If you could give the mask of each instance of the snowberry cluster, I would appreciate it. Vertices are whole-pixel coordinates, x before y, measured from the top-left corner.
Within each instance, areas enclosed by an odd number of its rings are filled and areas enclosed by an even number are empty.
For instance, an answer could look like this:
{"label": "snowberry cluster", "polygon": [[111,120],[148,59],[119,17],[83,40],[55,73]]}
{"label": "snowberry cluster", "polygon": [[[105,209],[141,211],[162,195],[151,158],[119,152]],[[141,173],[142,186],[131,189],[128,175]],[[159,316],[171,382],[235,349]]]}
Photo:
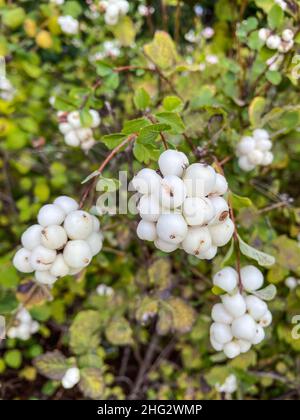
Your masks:
{"label": "snowberry cluster", "polygon": [[242,138],[237,147],[238,164],[241,169],[245,171],[250,171],[254,169],[257,165],[265,166],[270,165],[273,160],[273,153],[270,151],[272,147],[272,143],[269,137],[269,133],[263,129],[257,129],[253,131],[252,136],[247,136]]}
{"label": "snowberry cluster", "polygon": [[15,94],[15,90],[10,81],[5,77],[0,76],[0,98],[6,101],[11,101],[13,98]]}
{"label": "snowberry cluster", "polygon": [[155,8],[153,6],[149,6],[141,4],[141,5],[138,6],[138,12],[141,16],[145,17],[150,16],[155,13]]}
{"label": "snowberry cluster", "polygon": [[107,57],[111,58],[115,58],[120,56],[121,52],[120,45],[118,41],[116,40],[106,40],[108,41],[104,41],[101,47],[101,50],[96,52],[92,55],[90,57],[90,61],[92,62],[100,60],[102,60]]}
{"label": "snowberry cluster", "polygon": [[78,203],[72,198],[65,196],[60,196],[54,200],[53,204],[44,205],[40,210],[37,217],[38,223],[31,226],[24,232],[21,238],[23,248],[19,249],[15,255],[13,261],[14,266],[20,271],[24,273],[30,273],[35,271],[35,277],[38,282],[50,285],[55,282],[57,278],[78,273],[91,262],[93,256],[99,253],[102,247],[103,238],[100,229],[100,221],[94,216],[85,211],[79,209]]}
{"label": "snowberry cluster", "polygon": [[270,29],[266,28],[261,28],[259,31],[259,37],[265,44],[269,49],[276,50],[280,53],[286,53],[291,50],[294,44],[294,32],[290,29],[286,29],[282,31],[281,35],[276,34],[271,31]]}
{"label": "snowberry cluster", "polygon": [[285,283],[286,287],[287,287],[291,290],[294,290],[299,284],[300,286],[300,279],[295,278],[295,277],[290,276],[285,279]]}
{"label": "snowberry cluster", "polygon": [[58,23],[63,33],[70,35],[74,35],[78,34],[79,30],[79,21],[69,15],[65,15],[67,16],[59,16],[58,21]]}
{"label": "snowberry cluster", "polygon": [[184,153],[173,150],[167,150],[160,155],[158,162],[161,175],[151,169],[143,168],[132,180],[133,189],[141,194],[137,208],[142,219],[139,223],[137,229],[137,236],[143,240],[153,241],[156,247],[165,252],[171,252],[181,247],[187,253],[201,259],[211,259],[217,254],[217,247],[225,246],[231,238],[234,230],[234,224],[229,217],[229,210],[227,202],[221,196],[226,193],[228,187],[226,179],[215,171],[213,167],[205,164],[197,163],[190,165],[188,159]]}
{"label": "snowberry cluster", "polygon": [[60,111],[58,113],[59,124],[59,128],[60,132],[64,135],[65,142],[68,146],[75,147],[80,146],[83,150],[87,151],[95,144],[95,140],[93,136],[93,130],[91,129],[98,127],[101,121],[101,118],[96,110],[90,109],[89,111],[92,118],[92,122],[90,127],[83,127],[81,123],[79,111],[73,111],[69,113],[64,112]]}
{"label": "snowberry cluster", "polygon": [[39,324],[38,322],[33,320],[29,312],[24,308],[23,308],[17,313],[15,321],[15,325],[10,328],[9,329],[7,333],[8,337],[11,338],[17,338],[23,340],[28,340],[31,336],[33,334],[37,332],[39,328]]}
{"label": "snowberry cluster", "polygon": [[243,292],[238,291],[238,273],[232,267],[227,267],[216,273],[213,279],[213,284],[228,293],[221,296],[222,303],[218,303],[213,306],[211,315],[214,322],[211,326],[210,331],[210,339],[212,347],[217,351],[223,351],[228,358],[235,358],[241,353],[247,352],[252,345],[259,344],[265,337],[264,327],[269,326],[272,320],[272,316],[265,302],[254,294],[263,285],[264,279],[262,273],[254,266],[250,265],[242,268],[240,274],[243,288]]}
{"label": "snowberry cluster", "polygon": [[114,290],[113,288],[108,286],[104,284],[99,284],[96,289],[96,293],[100,296],[113,296],[114,294]]}
{"label": "snowberry cluster", "polygon": [[126,0],[104,0],[99,3],[100,7],[105,13],[104,17],[105,21],[106,24],[111,25],[116,25],[118,22],[120,17],[121,17],[127,14],[129,9],[129,2]]}
{"label": "snowberry cluster", "polygon": [[76,367],[72,367],[67,370],[62,379],[62,384],[63,388],[68,389],[70,389],[74,387],[80,380],[80,370]]}

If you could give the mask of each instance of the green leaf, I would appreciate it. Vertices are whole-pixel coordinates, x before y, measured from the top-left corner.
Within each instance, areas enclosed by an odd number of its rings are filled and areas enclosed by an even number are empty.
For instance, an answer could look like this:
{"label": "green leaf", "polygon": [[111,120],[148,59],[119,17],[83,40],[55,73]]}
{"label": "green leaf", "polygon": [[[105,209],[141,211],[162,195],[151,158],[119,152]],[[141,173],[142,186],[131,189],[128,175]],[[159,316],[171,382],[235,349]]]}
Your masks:
{"label": "green leaf", "polygon": [[127,320],[123,317],[118,317],[111,320],[106,328],[105,332],[107,340],[112,344],[118,346],[128,345],[133,343],[132,332],[131,326]]}
{"label": "green leaf", "polygon": [[154,40],[144,46],[144,50],[146,54],[151,60],[154,63],[159,67],[164,70],[172,68],[178,63],[179,59],[176,49],[175,44],[170,36],[167,32],[162,31],[158,31],[155,33]]}
{"label": "green leaf", "polygon": [[257,127],[260,126],[262,114],[263,114],[266,105],[266,101],[265,98],[261,97],[255,97],[251,102],[248,109],[249,117],[249,119],[253,127]]}
{"label": "green leaf", "polygon": [[181,99],[177,96],[168,96],[166,97],[165,97],[162,104],[164,109],[169,112],[178,112],[182,111],[183,107],[183,103]]}
{"label": "green leaf", "polygon": [[25,12],[22,7],[17,7],[9,10],[5,10],[2,14],[2,23],[12,29],[15,29],[20,26],[23,22],[26,16]]}
{"label": "green leaf", "polygon": [[218,296],[227,293],[224,290],[217,286],[213,286],[211,290],[214,295]]}
{"label": "green leaf", "polygon": [[170,130],[171,126],[167,124],[162,124],[158,123],[160,124],[153,124],[143,128],[141,130],[136,143],[145,144],[154,142],[158,136],[161,132]]}
{"label": "green leaf", "polygon": [[282,25],[284,17],[284,13],[282,9],[279,5],[275,4],[274,5],[271,9],[268,14],[268,26],[272,29],[277,29]]}
{"label": "green leaf", "polygon": [[73,17],[74,18],[78,18],[79,16],[82,12],[82,8],[79,3],[79,2],[71,0],[67,0],[61,7],[64,15],[69,15]]}
{"label": "green leaf", "polygon": [[46,353],[42,355],[35,358],[34,363],[35,366],[40,373],[50,379],[60,381],[63,377],[69,367],[70,367],[67,360],[63,354],[60,351],[56,350],[55,351]]}
{"label": "green leaf", "polygon": [[151,123],[148,119],[144,118],[139,118],[137,119],[136,119],[128,121],[125,122],[123,127],[122,132],[123,133],[127,135],[138,132],[143,128],[147,126],[151,125]]}
{"label": "green leaf", "polygon": [[150,100],[150,96],[144,88],[139,88],[135,93],[133,100],[134,100],[134,103],[137,109],[142,110],[144,110],[148,108],[150,104],[151,98]]}
{"label": "green leaf", "polygon": [[89,367],[90,368],[85,368],[81,369],[80,374],[80,378],[79,387],[82,393],[87,397],[96,400],[103,399],[104,397],[105,383],[101,369]]}
{"label": "green leaf", "polygon": [[266,72],[266,77],[269,82],[275,85],[279,85],[282,79],[282,76],[280,72],[278,71],[270,71],[270,70]]}
{"label": "green leaf", "polygon": [[156,116],[157,120],[161,123],[169,124],[173,132],[178,133],[178,134],[183,132],[185,128],[185,126],[179,114],[172,112],[163,112],[156,114]]}
{"label": "green leaf", "polygon": [[85,108],[80,111],[80,121],[82,126],[85,127],[91,127],[92,123],[93,123],[93,119],[91,114],[89,108]]}
{"label": "green leaf", "polygon": [[144,145],[137,142],[136,142],[133,149],[133,153],[136,159],[141,163],[149,163],[149,162],[151,159],[151,155],[149,150],[147,146]]}
{"label": "green leaf", "polygon": [[256,260],[259,264],[259,265],[267,267],[272,265],[276,262],[274,257],[256,249],[245,243],[240,236],[238,236],[239,242],[239,246],[242,253],[244,255],[252,259]]}
{"label": "green leaf", "polygon": [[99,76],[104,77],[105,77],[113,73],[113,69],[111,65],[105,62],[102,61],[95,63],[96,67],[96,72]]}
{"label": "green leaf", "polygon": [[106,135],[101,138],[101,142],[105,144],[105,146],[109,149],[113,149],[123,142],[121,141],[125,140],[126,136],[126,135],[122,133],[115,133],[113,134]]}
{"label": "green leaf", "polygon": [[75,354],[82,354],[97,348],[100,341],[100,337],[99,333],[101,325],[101,318],[100,314],[96,311],[92,310],[85,310],[77,314],[70,328],[70,346]]}
{"label": "green leaf", "polygon": [[10,291],[1,292],[1,289],[0,292],[0,314],[4,315],[12,313],[18,306],[18,302],[16,298],[14,293]]}
{"label": "green leaf", "polygon": [[115,36],[119,42],[121,46],[127,47],[131,47],[134,42],[136,34],[135,26],[134,26],[133,22],[129,16],[125,16],[120,19],[119,19],[117,24],[113,26],[110,27]]}
{"label": "green leaf", "polygon": [[14,349],[12,350],[8,350],[4,355],[4,360],[7,365],[8,366],[14,369],[19,369],[22,363],[22,354],[20,350]]}
{"label": "green leaf", "polygon": [[266,301],[270,301],[274,299],[276,295],[277,291],[276,286],[275,286],[272,284],[271,284],[266,287],[257,291],[251,292],[255,295],[261,299]]}
{"label": "green leaf", "polygon": [[254,206],[250,198],[237,195],[237,194],[231,192],[230,194],[232,205],[234,209],[238,210],[242,208]]}

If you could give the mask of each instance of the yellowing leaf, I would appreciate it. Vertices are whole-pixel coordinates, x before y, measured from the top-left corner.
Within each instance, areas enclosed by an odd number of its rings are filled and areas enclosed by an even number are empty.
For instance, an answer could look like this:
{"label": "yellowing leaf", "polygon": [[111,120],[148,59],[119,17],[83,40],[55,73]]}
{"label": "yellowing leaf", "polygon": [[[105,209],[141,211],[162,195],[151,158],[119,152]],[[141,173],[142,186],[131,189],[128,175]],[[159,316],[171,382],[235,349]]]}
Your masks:
{"label": "yellowing leaf", "polygon": [[119,20],[118,24],[112,27],[112,30],[115,36],[118,40],[121,45],[126,47],[130,47],[134,41],[136,33],[134,25],[132,21],[129,16],[124,16],[123,18]]}
{"label": "yellowing leaf", "polygon": [[95,400],[103,398],[104,391],[105,387],[105,384],[101,370],[96,368],[85,368],[80,371],[80,376],[81,378],[79,383],[79,387],[83,394],[87,397]]}
{"label": "yellowing leaf", "polygon": [[253,127],[256,127],[260,125],[261,121],[261,117],[265,108],[266,104],[266,102],[265,98],[261,97],[257,97],[252,100],[252,101],[249,106],[248,112],[250,121]]}
{"label": "yellowing leaf", "polygon": [[155,33],[154,40],[144,46],[144,50],[146,54],[151,60],[153,62],[159,67],[164,70],[169,69],[175,65],[179,61],[179,57],[176,50],[175,45],[172,39],[169,34],[163,31],[158,31]]}

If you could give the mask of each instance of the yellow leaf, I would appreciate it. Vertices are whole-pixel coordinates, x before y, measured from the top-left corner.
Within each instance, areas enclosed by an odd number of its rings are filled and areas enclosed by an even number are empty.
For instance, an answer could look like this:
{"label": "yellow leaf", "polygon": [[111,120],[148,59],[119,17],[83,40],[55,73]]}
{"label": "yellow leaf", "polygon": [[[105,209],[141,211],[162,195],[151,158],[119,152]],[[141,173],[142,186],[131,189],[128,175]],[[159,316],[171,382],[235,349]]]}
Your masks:
{"label": "yellow leaf", "polygon": [[115,36],[118,40],[121,45],[127,47],[131,46],[135,39],[136,32],[135,29],[134,25],[132,21],[129,16],[124,16],[123,18],[119,20],[118,24],[112,27],[112,30]]}
{"label": "yellow leaf", "polygon": [[169,69],[174,66],[179,62],[179,57],[177,52],[173,41],[169,34],[163,31],[158,31],[155,33],[154,40],[144,46],[144,50],[147,56],[159,67],[164,70]]}

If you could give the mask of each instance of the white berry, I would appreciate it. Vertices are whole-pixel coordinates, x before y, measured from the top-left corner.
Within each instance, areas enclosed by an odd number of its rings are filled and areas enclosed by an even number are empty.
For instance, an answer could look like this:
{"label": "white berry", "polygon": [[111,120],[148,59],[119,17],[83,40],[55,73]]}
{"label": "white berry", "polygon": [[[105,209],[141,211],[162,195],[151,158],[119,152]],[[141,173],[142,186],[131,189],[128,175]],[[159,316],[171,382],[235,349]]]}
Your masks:
{"label": "white berry", "polygon": [[232,323],[233,319],[232,315],[227,312],[223,304],[221,303],[217,303],[219,304],[215,304],[212,309],[211,316],[213,320],[214,321],[218,323],[228,324],[229,325]]}
{"label": "white berry", "polygon": [[203,164],[198,163],[194,163],[187,168],[184,175],[183,179],[187,189],[187,195],[190,197],[202,197],[206,196],[212,192],[214,188],[216,181],[216,172],[211,166]]}
{"label": "white berry", "polygon": [[101,250],[102,249],[103,239],[102,234],[98,232],[93,232],[87,237],[86,241],[90,248],[93,256],[97,255]]}
{"label": "white berry", "polygon": [[142,218],[143,219],[150,222],[156,222],[158,219],[160,215],[160,206],[157,198],[153,195],[145,195],[143,196],[142,196],[137,206],[139,213]]}
{"label": "white berry", "polygon": [[50,226],[44,227],[41,232],[41,244],[45,247],[50,249],[57,250],[63,248],[66,243],[68,239],[65,229],[61,226],[57,225],[52,225]]}
{"label": "white berry", "polygon": [[175,251],[178,247],[178,245],[174,243],[167,242],[161,239],[162,238],[157,238],[156,240],[155,238],[154,244],[156,247],[157,248],[162,251],[168,253]]}
{"label": "white berry", "polygon": [[138,225],[137,230],[137,236],[142,240],[150,241],[154,241],[156,239],[157,235],[156,231],[156,227],[155,223],[146,221],[147,220],[141,220]]}
{"label": "white berry", "polygon": [[225,344],[223,350],[225,355],[230,359],[232,359],[238,356],[241,352],[240,346],[239,346],[238,342],[234,341],[232,341],[230,342]]}
{"label": "white berry", "polygon": [[57,279],[57,277],[52,275],[50,272],[51,271],[35,271],[35,277],[37,281],[38,282],[44,284],[50,285],[54,284]]}
{"label": "white berry", "polygon": [[216,173],[216,181],[213,190],[212,189],[211,195],[223,195],[227,192],[228,188],[228,184],[224,176],[218,173]]}
{"label": "white berry", "polygon": [[237,293],[233,295],[232,296],[227,294],[222,296],[221,298],[224,306],[227,311],[228,312],[235,318],[240,317],[245,314],[246,310],[246,305],[245,300],[241,294]]}
{"label": "white berry", "polygon": [[90,262],[92,258],[92,253],[90,248],[86,241],[80,240],[70,240],[66,245],[63,252],[63,256],[66,264],[73,268],[83,268],[87,266]]}
{"label": "white berry", "polygon": [[68,265],[66,263],[64,259],[62,254],[58,254],[55,259],[52,265],[50,270],[50,274],[56,277],[63,277],[69,274],[70,269]]}
{"label": "white berry", "polygon": [[211,200],[207,198],[193,197],[188,197],[184,200],[183,207],[183,214],[189,226],[200,226],[208,223],[215,215],[215,210]]}
{"label": "white berry", "polygon": [[56,198],[53,203],[54,204],[58,206],[63,210],[66,215],[73,211],[77,210],[79,206],[77,202],[73,199],[71,197],[65,196],[60,196]]}
{"label": "white berry", "polygon": [[41,242],[41,236],[42,226],[41,226],[37,224],[31,226],[22,234],[21,239],[22,244],[25,249],[31,250],[37,247]]}
{"label": "white berry", "polygon": [[181,177],[184,171],[189,164],[188,160],[185,154],[182,153],[175,150],[167,150],[161,154],[159,158],[158,163],[160,170],[163,176],[174,175]]}
{"label": "white berry", "polygon": [[186,195],[186,189],[185,185],[181,179],[177,176],[173,175],[168,175],[163,178],[160,185],[159,192],[159,200],[162,206],[167,209],[173,209],[181,206],[185,199]]}
{"label": "white berry", "polygon": [[243,286],[246,291],[251,292],[257,290],[262,287],[264,279],[262,273],[256,267],[252,265],[244,266],[241,270],[241,279]]}
{"label": "white berry", "polygon": [[226,344],[226,343],[231,341],[233,336],[232,335],[231,329],[228,325],[221,323],[216,323],[216,322],[211,325],[210,329],[210,333],[214,340],[221,344]]}
{"label": "white berry", "polygon": [[267,305],[264,301],[257,297],[253,295],[250,295],[246,297],[246,304],[248,313],[253,317],[253,319],[257,321],[262,318],[265,313],[266,313],[268,309]]}
{"label": "white berry", "polygon": [[67,215],[64,224],[64,228],[67,234],[70,239],[85,239],[92,233],[93,229],[93,220],[90,214],[82,210],[77,210],[72,212]]}
{"label": "white berry", "polygon": [[210,233],[207,227],[190,227],[188,230],[186,235],[182,243],[182,247],[187,253],[192,255],[197,256],[206,251],[210,248],[212,244],[211,237]]}
{"label": "white berry", "polygon": [[231,267],[225,267],[214,275],[213,280],[213,284],[218,287],[227,292],[230,293],[237,287],[238,281],[238,273]]}
{"label": "white berry", "polygon": [[28,249],[22,248],[18,250],[14,256],[13,260],[13,264],[18,271],[25,273],[30,273],[34,270],[30,262],[31,253]]}
{"label": "white berry", "polygon": [[254,338],[256,331],[256,324],[252,317],[248,314],[245,314],[240,317],[235,319],[232,323],[232,333],[236,338],[252,342]]}
{"label": "white berry", "polygon": [[264,340],[265,336],[265,332],[262,326],[258,325],[256,325],[256,331],[253,339],[252,340],[252,344],[256,345],[260,343]]}
{"label": "white berry", "polygon": [[54,204],[45,204],[40,210],[37,217],[38,221],[38,222],[41,226],[46,227],[52,225],[61,225],[64,220],[65,216],[65,212],[58,205]]}
{"label": "white berry", "polygon": [[221,197],[219,196],[215,196],[217,197],[213,197],[209,198],[214,210],[215,216],[210,220],[210,224],[218,224],[223,222],[228,218],[229,214],[229,207],[227,202]]}
{"label": "white berry", "polygon": [[225,245],[228,243],[232,236],[234,231],[234,225],[231,219],[229,218],[228,218],[222,223],[214,225],[211,225],[208,227],[210,232],[212,242],[215,246],[220,247]]}
{"label": "white berry", "polygon": [[181,214],[170,213],[172,214],[162,214],[159,218],[157,222],[157,234],[163,241],[168,242],[175,244],[178,244],[183,241],[183,240],[187,234],[188,228],[186,222]]}
{"label": "white berry", "polygon": [[133,189],[142,194],[147,194],[156,193],[159,189],[162,178],[153,170],[151,169],[145,168],[141,170],[140,170],[136,176],[135,176],[131,182]]}
{"label": "white berry", "polygon": [[53,262],[54,262],[56,255],[56,251],[51,249],[49,249],[41,245],[38,245],[32,252],[30,258],[30,263],[34,270],[41,271],[49,271]]}

